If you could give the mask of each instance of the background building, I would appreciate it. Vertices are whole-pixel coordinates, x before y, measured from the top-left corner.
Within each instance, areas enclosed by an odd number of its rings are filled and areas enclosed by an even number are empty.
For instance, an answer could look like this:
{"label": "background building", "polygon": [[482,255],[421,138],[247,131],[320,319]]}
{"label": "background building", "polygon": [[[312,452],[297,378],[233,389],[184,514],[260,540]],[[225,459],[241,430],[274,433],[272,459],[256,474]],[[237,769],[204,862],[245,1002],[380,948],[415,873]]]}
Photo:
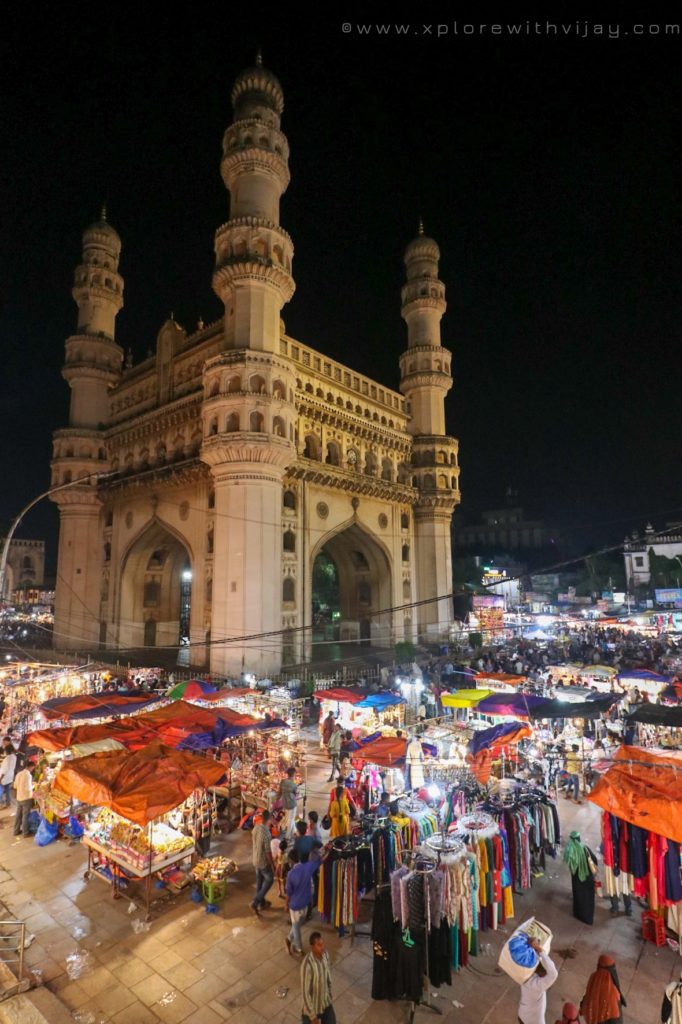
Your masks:
{"label": "background building", "polygon": [[[657,532],[649,522],[641,536],[636,530],[624,542],[624,557],[625,571],[628,590],[634,593],[637,587],[648,587],[652,582],[661,586],[679,586],[682,579],[682,524],[667,524],[663,531]],[[668,563],[658,563],[652,567],[651,551],[655,558],[666,559]],[[652,580],[652,575],[656,576],[660,573],[662,578]]]}
{"label": "background building", "polygon": [[[10,602],[14,599],[14,592],[19,588],[40,588],[44,580],[45,556],[45,540],[25,540],[16,538],[11,541],[8,556],[3,591],[2,600]],[[4,546],[4,539],[0,543],[0,551]]]}
{"label": "background building", "polygon": [[288,336],[280,312],[294,293],[292,240],[279,222],[279,200],[289,184],[288,143],[280,128],[284,97],[278,80],[258,62],[238,77],[231,93],[235,119],[223,136],[222,178],[230,195],[229,220],[216,231],[213,289],[224,304],[224,318],[188,332],[171,317],[158,333],[155,354],[135,367],[115,339],[116,316],[123,304],[124,283],[119,271],[121,240],[104,215],[86,230],[72,294],[79,309],[76,333],[67,340],[63,374],[71,389],[69,427],[54,432],[52,485],[100,473],[108,476],[52,495],[61,512],[54,634],[56,647],[133,649],[188,645],[190,662],[223,674],[276,671],[282,662],[311,657],[316,627],[318,641],[331,629],[335,639],[385,644],[441,634],[451,621],[451,516],[459,497],[458,442],[445,434],[444,399],[452,384],[450,351],[441,346],[440,322],[446,307],[444,287],[438,276],[439,248],[421,228],[406,250],[401,313],[407,325],[407,348],[400,358],[400,393]]}

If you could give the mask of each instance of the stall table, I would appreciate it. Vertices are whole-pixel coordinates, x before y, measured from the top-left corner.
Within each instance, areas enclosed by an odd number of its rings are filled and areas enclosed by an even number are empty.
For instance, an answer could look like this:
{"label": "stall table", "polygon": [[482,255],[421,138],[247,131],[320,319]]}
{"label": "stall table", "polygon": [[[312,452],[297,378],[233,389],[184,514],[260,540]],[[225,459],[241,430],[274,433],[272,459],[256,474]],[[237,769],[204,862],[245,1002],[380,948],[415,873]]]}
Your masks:
{"label": "stall table", "polygon": [[[118,877],[114,874],[111,880],[93,866],[93,854],[97,853],[116,864],[132,876],[132,880],[144,884],[144,904],[146,912],[145,920],[149,920],[150,916],[151,892],[152,878],[156,873],[195,855],[195,847],[193,843],[178,851],[158,858],[150,858],[146,866],[146,870],[142,869],[119,852],[112,850],[85,834],[80,842],[88,849],[88,865],[84,875],[84,880],[89,880],[93,874],[112,885],[114,900],[122,896]],[[132,895],[133,902],[137,902]]]}

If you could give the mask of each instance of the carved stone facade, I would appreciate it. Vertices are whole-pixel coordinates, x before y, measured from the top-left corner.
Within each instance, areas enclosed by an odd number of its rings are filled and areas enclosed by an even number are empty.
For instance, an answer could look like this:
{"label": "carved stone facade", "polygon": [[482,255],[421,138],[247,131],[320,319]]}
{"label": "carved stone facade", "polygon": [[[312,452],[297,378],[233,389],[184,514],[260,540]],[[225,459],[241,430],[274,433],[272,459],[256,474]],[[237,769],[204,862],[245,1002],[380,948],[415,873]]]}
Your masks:
{"label": "carved stone facade", "polygon": [[408,326],[408,348],[401,358],[400,394],[288,336],[280,312],[294,293],[292,240],[279,223],[279,200],[289,182],[287,141],[279,126],[284,101],[278,80],[258,62],[238,77],[232,92],[235,119],[224,135],[221,172],[230,196],[230,219],[216,232],[213,288],[225,306],[224,317],[189,334],[171,318],[159,331],[155,355],[133,367],[114,340],[115,317],[122,304],[123,282],[118,273],[121,240],[104,217],[85,232],[83,262],[76,272],[74,295],[79,307],[78,335],[68,340],[64,375],[72,389],[70,427],[55,432],[51,483],[83,482],[54,494],[61,520],[54,640],[61,648],[177,647],[181,633],[188,639],[190,663],[223,674],[276,671],[283,661],[302,661],[313,654],[313,570],[321,551],[336,566],[340,604],[337,640],[370,639],[382,645],[444,632],[450,620],[451,590],[450,518],[459,498],[458,443],[445,435],[444,398],[452,383],[449,351],[440,344],[440,321],[445,309],[444,286],[438,279],[439,248],[421,229],[404,254],[408,277],[402,293],[402,314]]}

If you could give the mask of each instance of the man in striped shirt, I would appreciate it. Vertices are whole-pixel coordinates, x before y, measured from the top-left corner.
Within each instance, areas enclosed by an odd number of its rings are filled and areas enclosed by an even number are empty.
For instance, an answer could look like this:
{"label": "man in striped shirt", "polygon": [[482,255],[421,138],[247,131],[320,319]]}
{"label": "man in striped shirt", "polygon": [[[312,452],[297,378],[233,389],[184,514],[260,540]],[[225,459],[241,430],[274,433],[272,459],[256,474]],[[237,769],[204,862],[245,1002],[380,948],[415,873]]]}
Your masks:
{"label": "man in striped shirt", "polygon": [[321,933],[315,931],[310,934],[310,951],[303,960],[301,968],[302,1024],[336,1024],[335,1012],[332,1004],[330,962]]}

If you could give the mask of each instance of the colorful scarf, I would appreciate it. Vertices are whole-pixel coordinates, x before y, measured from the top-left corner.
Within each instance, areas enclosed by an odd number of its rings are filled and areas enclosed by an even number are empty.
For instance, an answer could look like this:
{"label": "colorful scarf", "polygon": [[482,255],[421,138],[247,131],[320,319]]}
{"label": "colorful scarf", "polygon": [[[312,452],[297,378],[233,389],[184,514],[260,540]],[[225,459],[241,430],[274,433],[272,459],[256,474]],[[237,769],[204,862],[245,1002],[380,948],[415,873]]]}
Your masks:
{"label": "colorful scarf", "polygon": [[565,850],[563,859],[569,867],[571,874],[577,874],[578,878],[581,882],[586,880],[590,873],[585,846],[581,843],[579,833],[574,830],[571,834]]}

